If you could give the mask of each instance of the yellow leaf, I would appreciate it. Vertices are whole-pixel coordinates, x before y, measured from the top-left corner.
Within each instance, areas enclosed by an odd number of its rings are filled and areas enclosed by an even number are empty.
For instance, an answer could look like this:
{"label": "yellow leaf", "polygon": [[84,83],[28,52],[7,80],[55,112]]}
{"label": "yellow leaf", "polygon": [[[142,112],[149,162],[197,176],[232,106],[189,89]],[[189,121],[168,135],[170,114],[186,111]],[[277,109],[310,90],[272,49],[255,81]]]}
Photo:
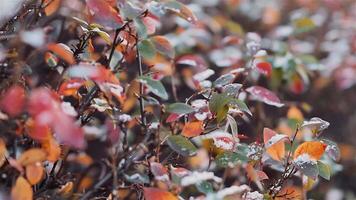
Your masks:
{"label": "yellow leaf", "polygon": [[26,179],[21,176],[19,176],[16,181],[15,185],[12,187],[11,192],[11,199],[14,200],[32,200],[33,198],[33,192],[31,186],[26,180]]}
{"label": "yellow leaf", "polygon": [[182,131],[182,135],[186,137],[194,137],[200,135],[203,131],[203,121],[192,121],[194,122],[189,122],[184,125],[184,127]]}
{"label": "yellow leaf", "polygon": [[326,149],[327,145],[319,141],[308,141],[310,142],[305,142],[298,146],[294,153],[294,159],[303,154],[308,154],[312,159],[319,160],[322,156]]}
{"label": "yellow leaf", "polygon": [[287,116],[290,119],[295,119],[299,121],[303,121],[304,119],[302,112],[295,106],[291,106],[288,111]]}
{"label": "yellow leaf", "polygon": [[27,165],[26,168],[26,177],[28,181],[31,185],[34,185],[38,183],[42,180],[44,174],[44,170],[42,165],[40,164],[42,163],[36,162],[38,163]]}
{"label": "yellow leaf", "polygon": [[4,143],[3,139],[0,138],[0,167],[3,165],[6,159],[6,157],[7,151],[5,141]]}
{"label": "yellow leaf", "polygon": [[44,11],[47,16],[51,15],[57,11],[60,6],[61,2],[61,0],[44,0],[44,3],[43,3],[45,6]]}
{"label": "yellow leaf", "polygon": [[33,148],[33,149],[28,150],[23,153],[22,154],[17,161],[20,165],[25,166],[36,163],[37,162],[41,162],[45,160],[46,158],[46,153],[41,149],[37,148]]}
{"label": "yellow leaf", "polygon": [[61,153],[61,149],[59,145],[56,140],[52,137],[42,142],[42,147],[47,154],[47,160],[51,162],[53,162],[57,161],[60,157]]}
{"label": "yellow leaf", "polygon": [[161,189],[150,187],[145,187],[144,190],[144,196],[146,200],[177,200],[178,198],[176,196],[169,192]]}

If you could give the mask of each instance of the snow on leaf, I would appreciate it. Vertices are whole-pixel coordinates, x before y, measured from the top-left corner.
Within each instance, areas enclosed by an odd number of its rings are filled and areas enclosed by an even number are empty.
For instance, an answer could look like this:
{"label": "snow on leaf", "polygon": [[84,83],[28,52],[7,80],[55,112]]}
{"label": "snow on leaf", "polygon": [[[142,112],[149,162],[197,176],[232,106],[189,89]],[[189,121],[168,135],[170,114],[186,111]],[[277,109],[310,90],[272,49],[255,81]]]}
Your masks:
{"label": "snow on leaf", "polygon": [[317,161],[312,158],[309,154],[305,153],[303,153],[295,158],[293,161],[294,165],[305,175],[313,179],[316,179],[318,175],[319,171],[318,168]]}
{"label": "snow on leaf", "polygon": [[216,79],[213,83],[213,85],[217,88],[222,87],[233,82],[235,78],[235,75],[230,73],[223,75]]}
{"label": "snow on leaf", "polygon": [[294,153],[294,159],[297,159],[300,155],[307,154],[313,159],[315,160],[319,160],[322,156],[324,153],[327,146],[327,145],[319,141],[307,141],[309,142],[305,142],[298,146]]}
{"label": "snow on leaf", "polygon": [[285,139],[289,138],[288,137],[288,136],[280,134],[278,134],[272,130],[268,128],[264,128],[263,133],[264,142],[267,154],[269,155],[275,160],[281,161],[284,158],[285,154]]}
{"label": "snow on leaf", "polygon": [[211,69],[208,69],[204,71],[198,73],[193,76],[193,79],[200,82],[205,80],[211,76],[215,74],[215,71]]}
{"label": "snow on leaf", "polygon": [[248,158],[242,154],[237,152],[233,152],[227,151],[228,152],[224,152],[218,155],[215,159],[216,164],[220,167],[233,167],[239,163],[244,163],[248,161]]}
{"label": "snow on leaf", "polygon": [[301,126],[301,128],[307,128],[311,130],[312,132],[317,133],[318,133],[328,128],[330,124],[329,122],[325,121],[320,118],[316,117],[312,117],[309,121],[304,121]]}
{"label": "snow on leaf", "polygon": [[339,161],[341,157],[341,153],[339,148],[337,144],[334,142],[326,139],[322,139],[322,140],[326,145],[327,143],[327,146],[325,150],[325,151],[329,157],[335,161]]}
{"label": "snow on leaf", "polygon": [[169,0],[163,4],[165,8],[166,9],[173,12],[174,13],[180,17],[186,20],[191,23],[196,23],[197,21],[197,19],[193,12],[186,6],[183,4],[177,1],[173,0]]}
{"label": "snow on leaf", "polygon": [[273,106],[280,107],[284,106],[284,105],[280,100],[274,93],[267,89],[260,86],[252,86],[246,89],[247,93],[248,91],[252,96],[254,98],[257,100]]}
{"label": "snow on leaf", "polygon": [[219,183],[223,180],[222,179],[216,176],[215,176],[213,172],[208,172],[206,171],[200,172],[195,171],[190,174],[186,176],[181,179],[181,186],[185,187],[191,185],[193,185],[197,183],[201,183],[203,181],[209,180],[213,180],[218,183]]}

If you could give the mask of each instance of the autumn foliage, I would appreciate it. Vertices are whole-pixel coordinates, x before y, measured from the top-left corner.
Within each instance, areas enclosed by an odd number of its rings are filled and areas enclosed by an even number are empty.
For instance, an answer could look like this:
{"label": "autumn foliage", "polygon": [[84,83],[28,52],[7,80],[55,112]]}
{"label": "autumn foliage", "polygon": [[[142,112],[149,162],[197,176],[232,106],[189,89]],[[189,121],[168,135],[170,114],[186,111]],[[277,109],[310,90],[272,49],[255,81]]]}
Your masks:
{"label": "autumn foliage", "polygon": [[[315,8],[319,6],[331,11],[343,9],[328,1],[312,1],[319,5],[297,0],[290,1],[290,5],[261,2],[258,6],[254,2],[229,0],[213,1],[181,1],[175,0],[153,1],[119,0],[39,0],[21,2],[19,11],[5,21],[0,30],[0,199],[24,200],[39,199],[138,199],[156,200],[203,199],[209,200],[234,199],[258,200],[263,199],[305,199],[322,178],[328,180],[336,173],[341,154],[337,144],[323,136],[330,123],[311,114],[314,106],[303,101],[304,95],[328,84],[326,80],[334,80],[342,91],[355,83],[347,76],[338,72],[323,74],[324,56],[330,55],[322,40],[314,35],[328,31],[327,18]],[[310,41],[317,42],[312,51],[307,50]],[[352,3],[337,1],[345,7]]]}

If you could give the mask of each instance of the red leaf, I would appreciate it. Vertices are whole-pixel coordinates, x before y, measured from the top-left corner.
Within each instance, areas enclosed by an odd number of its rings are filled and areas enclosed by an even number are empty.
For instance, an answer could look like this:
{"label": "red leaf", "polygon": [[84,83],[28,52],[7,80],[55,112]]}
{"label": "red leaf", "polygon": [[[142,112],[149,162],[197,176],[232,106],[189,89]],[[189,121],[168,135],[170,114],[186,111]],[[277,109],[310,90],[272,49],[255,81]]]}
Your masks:
{"label": "red leaf", "polygon": [[280,107],[284,106],[284,105],[276,95],[271,91],[267,89],[260,86],[253,86],[246,89],[247,93],[248,92],[257,100],[273,106]]}
{"label": "red leaf", "polygon": [[260,62],[256,64],[257,70],[261,73],[267,76],[268,77],[270,77],[272,70],[272,65],[268,62]]}
{"label": "red leaf", "polygon": [[3,96],[3,97],[0,102],[0,108],[7,113],[12,117],[19,115],[22,111],[25,103],[25,91],[23,87],[16,85],[8,89]]}
{"label": "red leaf", "polygon": [[82,129],[76,124],[74,118],[70,116],[63,112],[61,108],[59,100],[53,92],[46,88],[40,88],[32,91],[29,101],[29,106],[28,110],[30,114],[34,119],[36,124],[40,126],[48,126],[53,129],[55,133],[57,138],[62,142],[69,145],[79,148],[84,147],[84,137]]}
{"label": "red leaf", "polygon": [[172,113],[167,117],[166,122],[166,123],[170,123],[176,121],[182,116],[184,115],[180,115],[175,113]]}
{"label": "red leaf", "polygon": [[107,1],[99,0],[86,0],[87,6],[89,10],[91,20],[99,24],[112,28],[116,28],[124,23],[122,19],[118,13]]}

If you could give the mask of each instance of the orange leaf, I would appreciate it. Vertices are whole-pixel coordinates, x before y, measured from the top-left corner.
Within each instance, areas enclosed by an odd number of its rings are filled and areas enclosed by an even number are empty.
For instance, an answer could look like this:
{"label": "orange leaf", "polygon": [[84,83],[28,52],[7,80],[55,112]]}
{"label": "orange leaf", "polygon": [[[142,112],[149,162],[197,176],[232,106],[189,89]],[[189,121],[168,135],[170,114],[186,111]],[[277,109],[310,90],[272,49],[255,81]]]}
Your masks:
{"label": "orange leaf", "polygon": [[33,148],[33,149],[28,150],[23,153],[22,154],[17,161],[19,164],[25,166],[36,163],[37,162],[41,162],[45,160],[46,158],[46,153],[41,149],[37,148]]}
{"label": "orange leaf", "polygon": [[327,146],[327,145],[319,141],[308,141],[310,142],[305,142],[298,146],[294,153],[294,159],[303,154],[309,154],[312,159],[319,160],[322,156]]}
{"label": "orange leaf", "polygon": [[28,182],[32,185],[34,185],[38,183],[42,180],[44,174],[44,170],[41,164],[42,163],[36,162],[38,163],[27,165],[26,168],[26,175]]}
{"label": "orange leaf", "polygon": [[161,189],[150,187],[145,187],[144,190],[144,196],[146,200],[177,200],[178,198],[176,196],[169,192]]}
{"label": "orange leaf", "polygon": [[42,147],[47,154],[47,160],[51,162],[54,162],[58,160],[61,154],[61,149],[59,145],[56,140],[52,137],[51,138],[42,142]]}
{"label": "orange leaf", "polygon": [[285,154],[285,144],[284,142],[287,137],[289,136],[278,134],[274,131],[268,128],[264,128],[263,134],[265,147],[266,148],[266,152],[275,160],[281,161],[284,158]]}
{"label": "orange leaf", "polygon": [[295,119],[299,121],[302,121],[304,118],[302,112],[295,106],[291,106],[288,111],[287,113],[287,117],[290,119]]}
{"label": "orange leaf", "polygon": [[51,51],[57,55],[69,64],[73,64],[75,63],[75,59],[74,58],[73,53],[67,45],[60,43],[56,44],[52,43],[47,45],[47,49]]}
{"label": "orange leaf", "polygon": [[12,187],[11,192],[11,199],[14,200],[32,200],[33,198],[33,192],[31,186],[26,180],[26,179],[21,176],[19,176],[16,181],[15,185]]}
{"label": "orange leaf", "polygon": [[3,165],[6,159],[7,149],[6,150],[6,145],[3,139],[0,138],[0,167]]}
{"label": "orange leaf", "polygon": [[44,0],[44,4],[45,6],[44,11],[47,16],[51,15],[57,11],[60,6],[61,2],[61,0]]}
{"label": "orange leaf", "polygon": [[203,121],[192,121],[194,122],[189,122],[185,124],[183,129],[182,131],[182,135],[186,137],[193,137],[197,136],[201,134],[203,130]]}

